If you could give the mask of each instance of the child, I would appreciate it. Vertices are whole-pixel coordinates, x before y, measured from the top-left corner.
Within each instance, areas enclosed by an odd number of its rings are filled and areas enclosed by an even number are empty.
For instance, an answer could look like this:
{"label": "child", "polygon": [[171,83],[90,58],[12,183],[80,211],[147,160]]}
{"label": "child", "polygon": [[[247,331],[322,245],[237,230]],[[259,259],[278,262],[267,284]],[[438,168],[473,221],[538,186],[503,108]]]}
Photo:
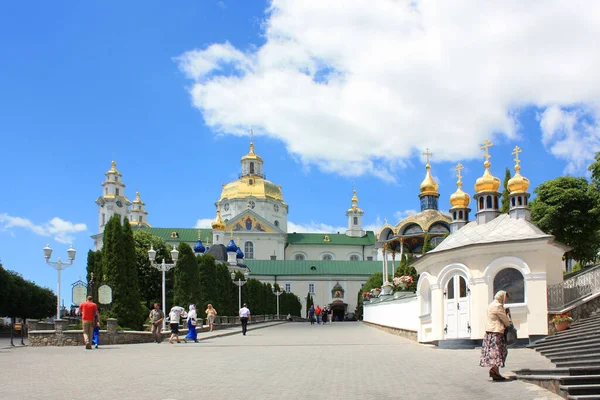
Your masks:
{"label": "child", "polygon": [[97,349],[99,344],[99,340],[100,324],[97,318],[95,318],[95,324],[93,332],[92,341],[92,342],[95,346],[96,350]]}

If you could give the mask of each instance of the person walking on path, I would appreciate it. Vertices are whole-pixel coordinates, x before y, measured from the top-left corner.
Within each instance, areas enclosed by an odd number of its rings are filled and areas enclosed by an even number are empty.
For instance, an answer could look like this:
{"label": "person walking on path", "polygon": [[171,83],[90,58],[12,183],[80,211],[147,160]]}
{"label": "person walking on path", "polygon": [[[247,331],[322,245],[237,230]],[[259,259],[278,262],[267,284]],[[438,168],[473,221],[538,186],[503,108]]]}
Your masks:
{"label": "person walking on path", "polygon": [[93,335],[94,327],[96,318],[99,318],[98,313],[98,308],[96,304],[92,301],[92,296],[88,296],[86,301],[80,304],[79,308],[82,318],[83,336],[86,348],[87,349],[92,349],[91,343]]}
{"label": "person walking on path", "polygon": [[312,326],[314,323],[314,319],[315,311],[314,306],[311,305],[310,309],[309,310],[309,319]]}
{"label": "person walking on path", "polygon": [[509,313],[509,309],[505,309],[504,305],[509,296],[505,291],[498,291],[495,296],[494,300],[490,303],[487,309],[487,317],[485,329],[486,331],[483,340],[480,362],[480,367],[491,367],[489,371],[489,375],[495,381],[503,381],[507,379],[499,374],[499,368],[505,366],[505,362],[507,355],[507,347],[506,338],[504,334],[505,330],[510,324]]}
{"label": "person walking on path", "polygon": [[207,321],[209,325],[209,331],[212,332],[213,330],[214,321],[217,314],[217,311],[213,308],[212,304],[208,304],[207,308],[205,312],[207,316]]}
{"label": "person walking on path", "polygon": [[251,320],[251,314],[249,309],[248,309],[246,304],[244,303],[242,308],[239,310],[239,314],[240,320],[242,327],[242,331],[243,335],[246,335],[248,322]]}
{"label": "person walking on path", "polygon": [[322,311],[322,321],[324,326],[327,323],[328,319],[328,312],[329,312],[327,307],[324,307]]}
{"label": "person walking on path", "polygon": [[317,321],[317,324],[320,324],[321,322],[321,316],[322,310],[318,304],[317,307],[315,310],[316,317]]}
{"label": "person walking on path", "polygon": [[169,314],[169,319],[171,334],[169,341],[172,345],[174,338],[180,344],[179,335],[179,331],[178,331],[180,320],[181,315],[184,311],[183,307],[178,306],[174,306],[171,310]]}
{"label": "person walking on path", "polygon": [[189,306],[189,311],[187,315],[187,320],[188,332],[185,338],[185,339],[189,339],[195,341],[193,342],[197,343],[197,334],[196,330],[197,322],[197,313],[195,305],[194,306],[193,304]]}
{"label": "person walking on path", "polygon": [[149,317],[151,325],[152,334],[156,343],[161,343],[162,339],[161,334],[162,322],[164,318],[164,314],[157,303],[154,304],[154,309],[150,312]]}

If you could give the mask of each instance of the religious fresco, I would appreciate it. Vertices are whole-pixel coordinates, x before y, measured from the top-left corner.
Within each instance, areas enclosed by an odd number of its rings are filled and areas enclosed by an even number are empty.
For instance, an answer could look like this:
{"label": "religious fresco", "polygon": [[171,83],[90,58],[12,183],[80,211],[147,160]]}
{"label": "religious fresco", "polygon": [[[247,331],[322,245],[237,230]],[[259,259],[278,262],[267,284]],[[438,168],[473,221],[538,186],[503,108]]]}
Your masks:
{"label": "religious fresco", "polygon": [[237,231],[264,232],[276,232],[272,228],[250,215],[246,215],[228,223],[226,230]]}

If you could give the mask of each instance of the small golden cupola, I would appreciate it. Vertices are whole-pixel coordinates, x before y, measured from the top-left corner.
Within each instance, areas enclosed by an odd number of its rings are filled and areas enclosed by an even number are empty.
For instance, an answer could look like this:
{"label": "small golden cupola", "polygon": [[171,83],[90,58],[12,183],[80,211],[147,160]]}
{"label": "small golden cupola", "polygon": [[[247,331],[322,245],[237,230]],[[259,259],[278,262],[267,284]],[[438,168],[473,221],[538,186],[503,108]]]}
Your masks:
{"label": "small golden cupola", "polygon": [[221,217],[220,212],[221,211],[217,210],[217,214],[215,219],[212,223],[211,226],[213,230],[222,231],[224,231],[226,227],[225,223],[224,222]]}
{"label": "small golden cupola", "polygon": [[353,194],[351,201],[352,204],[350,208],[347,210],[346,215],[348,219],[348,228],[345,235],[352,237],[363,237],[366,233],[363,229],[362,224],[362,220],[364,213],[362,209],[358,207],[358,199],[356,189],[354,189]]}
{"label": "small golden cupola", "polygon": [[258,161],[262,163],[263,161],[263,159],[255,153],[253,140],[250,143],[250,148],[249,153],[242,157],[241,161],[250,160],[254,160]]}
{"label": "small golden cupola", "polygon": [[426,175],[424,179],[420,185],[420,192],[419,196],[421,203],[421,212],[429,209],[438,210],[438,203],[439,194],[438,190],[439,186],[432,177],[431,172],[430,157],[434,154],[430,152],[428,148],[423,154],[426,158]]}
{"label": "small golden cupola", "polygon": [[485,150],[485,155],[484,155],[486,159],[484,163],[485,170],[482,176],[476,180],[475,186],[475,190],[477,193],[490,192],[497,192],[500,187],[500,179],[492,175],[489,169],[491,165],[489,160],[491,157],[489,154],[489,147],[492,147],[494,145],[489,140],[485,140],[481,148]]}
{"label": "small golden cupola", "polygon": [[[116,161],[112,160],[114,161],[111,161],[111,168],[104,174],[107,176],[111,175],[115,176],[122,177],[122,174],[117,170],[116,165]],[[112,180],[114,180],[113,178]]]}
{"label": "small golden cupola", "polygon": [[358,199],[356,189],[354,189],[353,194],[353,196],[351,200],[351,207],[347,210],[350,212],[355,211],[359,212],[363,212],[363,210],[358,207]]}
{"label": "small golden cupola", "polygon": [[523,152],[517,145],[512,154],[515,155],[515,175],[507,182],[507,187],[510,193],[526,193],[530,184],[530,180],[520,174],[520,166],[519,153]]}
{"label": "small golden cupola", "polygon": [[470,195],[462,190],[462,183],[463,185],[462,179],[461,172],[464,168],[462,164],[459,163],[454,170],[457,172],[457,189],[450,197],[450,203],[453,208],[468,208],[471,200]]}

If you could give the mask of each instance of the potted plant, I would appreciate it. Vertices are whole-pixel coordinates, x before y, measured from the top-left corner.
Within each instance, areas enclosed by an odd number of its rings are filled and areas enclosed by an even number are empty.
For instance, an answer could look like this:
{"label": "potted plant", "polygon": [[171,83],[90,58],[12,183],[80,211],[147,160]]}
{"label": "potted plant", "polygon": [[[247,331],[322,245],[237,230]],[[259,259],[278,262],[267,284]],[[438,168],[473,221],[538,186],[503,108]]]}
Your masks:
{"label": "potted plant", "polygon": [[553,316],[552,321],[554,323],[556,331],[562,331],[566,330],[569,326],[569,325],[573,320],[573,318],[569,316],[569,312],[561,314],[556,314]]}
{"label": "potted plant", "polygon": [[382,295],[390,295],[393,293],[394,285],[388,282],[386,282],[382,287],[382,291],[383,291]]}
{"label": "potted plant", "polygon": [[394,285],[394,287],[395,285],[397,290],[405,290],[411,285],[414,283],[412,276],[408,275],[403,275],[405,276],[396,277],[393,279]]}
{"label": "potted plant", "polygon": [[375,288],[371,290],[373,291],[372,292],[374,297],[378,297],[380,295],[381,291],[381,289],[379,288]]}

